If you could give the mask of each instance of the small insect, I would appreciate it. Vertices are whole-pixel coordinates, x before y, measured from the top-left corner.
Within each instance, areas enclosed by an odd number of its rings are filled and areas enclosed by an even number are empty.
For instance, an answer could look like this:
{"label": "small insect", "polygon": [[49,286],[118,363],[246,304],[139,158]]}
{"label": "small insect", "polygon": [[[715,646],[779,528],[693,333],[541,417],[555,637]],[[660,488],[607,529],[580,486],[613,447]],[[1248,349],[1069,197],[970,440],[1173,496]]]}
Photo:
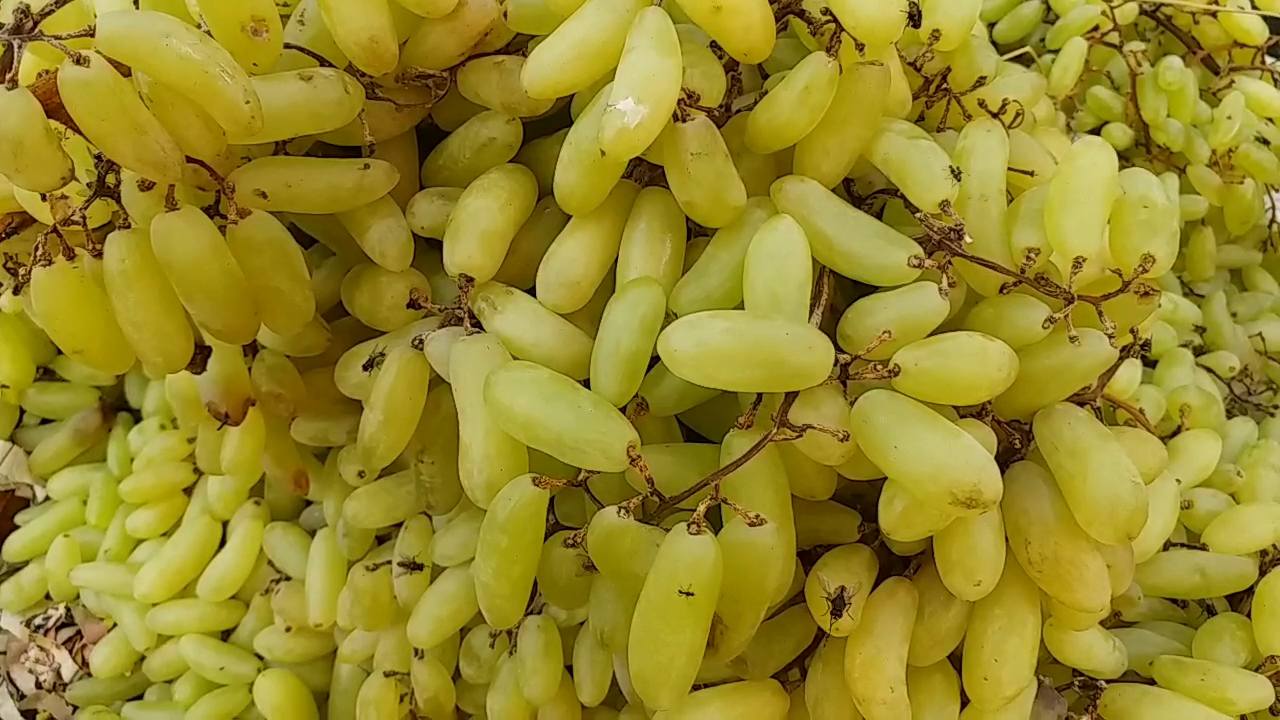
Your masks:
{"label": "small insect", "polygon": [[381,366],[387,355],[385,348],[375,348],[361,366],[361,370],[366,374],[370,374]]}
{"label": "small insect", "polygon": [[907,18],[907,25],[913,29],[918,30],[922,26],[923,14],[919,2],[912,0],[908,3]]}
{"label": "small insect", "polygon": [[952,178],[957,182],[961,182],[963,178],[963,171],[958,166],[952,165],[949,168]]}
{"label": "small insect", "polygon": [[689,598],[695,597],[695,592],[691,589],[692,585],[687,585],[677,589],[677,594],[682,597]]}
{"label": "small insect", "polygon": [[856,589],[842,584],[831,588],[823,578],[821,584],[825,601],[827,605],[828,627],[829,632],[836,623],[847,616],[852,605]]}

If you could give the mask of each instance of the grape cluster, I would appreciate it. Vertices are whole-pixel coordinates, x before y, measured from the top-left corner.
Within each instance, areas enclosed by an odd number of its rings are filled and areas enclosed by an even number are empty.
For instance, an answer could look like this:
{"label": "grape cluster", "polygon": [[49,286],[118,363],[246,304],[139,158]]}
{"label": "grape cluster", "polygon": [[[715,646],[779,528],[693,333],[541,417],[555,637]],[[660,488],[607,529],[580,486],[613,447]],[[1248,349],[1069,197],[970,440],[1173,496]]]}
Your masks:
{"label": "grape cluster", "polygon": [[13,665],[56,647],[72,668],[23,682],[19,708],[87,720],[369,720],[483,718],[494,720],[1257,720],[1280,717],[1280,74],[1266,18],[1280,16],[1274,0],[337,0],[0,0],[0,480],[30,502],[0,547],[0,597]]}

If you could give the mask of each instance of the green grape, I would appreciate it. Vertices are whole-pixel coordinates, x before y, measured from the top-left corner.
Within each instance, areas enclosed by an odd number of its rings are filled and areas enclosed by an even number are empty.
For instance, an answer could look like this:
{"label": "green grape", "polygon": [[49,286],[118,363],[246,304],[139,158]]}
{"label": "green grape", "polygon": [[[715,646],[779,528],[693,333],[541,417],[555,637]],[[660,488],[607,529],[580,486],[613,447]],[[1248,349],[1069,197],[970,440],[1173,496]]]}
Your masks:
{"label": "green grape", "polygon": [[[825,187],[832,187],[847,175],[866,150],[879,128],[885,108],[890,76],[887,67],[874,63],[857,63],[843,70],[828,108],[816,126],[795,144],[794,169],[796,174],[813,178]],[[836,14],[851,13],[856,17],[860,13],[892,12],[892,3],[846,2],[831,3]],[[878,44],[861,37],[879,30],[868,17],[867,24],[853,24],[863,42]]]}
{"label": "green grape", "polygon": [[628,642],[628,660],[635,691],[650,708],[671,708],[681,702],[693,684],[703,653],[722,579],[722,557],[714,535],[679,522],[668,534],[658,551],[637,601]]}
{"label": "green grape", "polygon": [[617,256],[626,219],[638,193],[638,186],[628,181],[616,184],[602,204],[587,213],[573,217],[549,247],[538,268],[536,287],[538,300],[554,312],[568,313],[584,308],[605,279]]}
{"label": "green grape", "polygon": [[190,633],[205,633],[218,632],[235,627],[244,615],[246,608],[239,600],[208,601],[197,599],[185,598],[168,601],[157,605],[146,614],[146,624],[150,629],[158,634],[176,637]]}
{"label": "green grape", "polygon": [[[993,460],[976,440],[925,406],[903,395],[888,390],[876,389],[863,394],[854,405],[852,416],[853,433],[860,447],[877,466],[881,467],[929,506],[964,515],[976,515],[994,506],[1000,498],[998,473]],[[908,454],[896,439],[904,431],[913,433],[917,438],[926,438]],[[926,454],[919,450],[933,447],[933,452]]]}
{"label": "green grape", "polygon": [[963,0],[959,2],[946,2],[946,0],[923,0],[920,9],[924,21],[918,31],[922,38],[927,38],[931,45],[942,51],[954,50],[968,35],[970,30],[978,19],[982,4],[981,0]]}
{"label": "green grape", "polygon": [[196,720],[230,720],[246,708],[252,701],[252,696],[248,684],[238,684],[212,690],[197,700],[188,708],[184,717],[189,716]]}
{"label": "green grape", "polygon": [[30,297],[32,317],[60,349],[75,359],[101,371],[119,374],[134,362],[134,355],[108,303],[108,298],[99,278],[92,273],[89,261],[84,258],[70,259],[56,259],[48,266],[38,266],[32,273]]}
{"label": "green grape", "polygon": [[71,160],[58,142],[57,136],[49,124],[42,106],[27,88],[12,88],[0,92],[0,116],[5,119],[0,129],[0,171],[15,187],[37,192],[50,192],[61,188],[74,178],[74,170]]}
{"label": "green grape", "polygon": [[806,577],[804,588],[805,601],[811,615],[821,628],[831,636],[839,638],[848,637],[860,623],[866,603],[879,567],[875,554],[865,545],[847,544],[828,551],[817,561]]}
{"label": "green grape", "polygon": [[721,132],[706,115],[697,115],[687,120],[674,121],[661,137],[662,160],[671,190],[683,212],[696,222],[709,228],[724,228],[740,216],[747,202],[747,190],[734,166],[734,160]]}
{"label": "green grape", "polygon": [[509,483],[495,498],[481,526],[472,572],[475,578],[476,594],[482,614],[492,627],[503,629],[514,627],[521,617],[536,574],[541,546],[539,542],[550,492],[538,486],[534,476],[524,476]]}
{"label": "green grape", "polygon": [[68,61],[58,71],[58,88],[65,107],[85,136],[105,154],[125,167],[156,182],[167,183],[176,181],[182,176],[182,153],[177,144],[155,117],[148,111],[130,82],[119,74],[109,62],[96,53],[87,53],[83,63]]}
{"label": "green grape", "polygon": [[917,591],[918,607],[908,653],[908,664],[912,667],[926,667],[942,661],[959,646],[965,632],[973,604],[955,597],[944,585],[934,562],[928,560],[911,580]]}
{"label": "green grape", "polygon": [[1013,293],[985,298],[972,307],[964,317],[963,325],[965,329],[995,337],[1016,350],[1036,343],[1048,336],[1052,329],[1045,327],[1051,313],[1050,308],[1043,302],[1029,295]]}
{"label": "green grape", "polygon": [[883,534],[896,542],[914,542],[927,539],[943,529],[956,518],[949,512],[926,506],[901,484],[889,478],[882,487],[877,508],[877,515]]}
{"label": "green grape", "polygon": [[825,380],[834,358],[830,341],[817,330],[806,324],[755,316],[744,311],[712,310],[682,317],[662,332],[657,343],[659,355],[676,376],[698,385],[736,392],[783,392],[815,386]]}
{"label": "green grape", "polygon": [[[938,335],[911,343],[896,352],[890,361],[899,372],[892,380],[893,389],[923,401],[957,406],[979,404],[998,396],[1013,383],[1018,373],[1018,357],[1010,347],[994,337],[979,332],[959,331]],[[966,372],[957,375],[954,365],[945,370],[935,363],[942,357],[961,360],[960,365]]]}
{"label": "green grape", "polygon": [[[806,231],[815,259],[841,275],[875,285],[892,286],[912,282],[920,273],[909,265],[910,258],[921,253],[919,246],[910,239],[841,200],[815,180],[798,176],[787,176],[775,182],[770,193],[779,210],[792,216]],[[857,244],[845,242],[851,232],[861,238]]]}
{"label": "green grape", "polygon": [[1076,258],[1082,258],[1090,265],[1098,263],[1102,251],[1107,220],[1112,204],[1120,190],[1115,150],[1105,141],[1085,136],[1073,144],[1050,183],[1045,205],[1045,220],[1048,242],[1054,253],[1053,261],[1065,275]]}
{"label": "green grape", "polygon": [[[524,57],[512,55],[498,55],[471,59],[460,67],[457,77],[457,88],[465,98],[483,107],[517,117],[533,117],[541,115],[551,109],[554,101],[531,98],[524,90],[520,78],[525,62]],[[507,9],[508,21],[518,11],[513,7]]]}
{"label": "green grape", "polygon": [[399,45],[389,0],[375,0],[369,3],[355,3],[348,0],[321,0],[318,4],[325,26],[331,30],[333,41],[354,66],[365,73],[376,76],[388,73],[395,69],[399,58]]}
{"label": "green grape", "polygon": [[560,688],[563,674],[563,656],[560,634],[553,621],[545,613],[528,617],[520,624],[514,660],[517,669],[520,691],[528,702],[538,707],[544,706],[555,698]]}
{"label": "green grape", "polygon": [[225,600],[236,594],[248,580],[253,570],[255,561],[261,548],[267,519],[266,509],[262,502],[255,499],[246,501],[235,513],[228,524],[228,537],[225,546],[216,553],[202,573],[196,586],[196,595],[205,600]]}
{"label": "green grape", "polygon": [[494,370],[485,382],[485,405],[501,428],[525,444],[549,454],[576,467],[607,472],[620,472],[628,467],[630,455],[639,447],[639,437],[625,417],[603,398],[582,387],[565,376],[529,362],[514,361]]}
{"label": "green grape", "polygon": [[95,47],[104,54],[178,91],[203,108],[228,132],[246,134],[255,132],[262,126],[263,118],[259,99],[248,77],[229,53],[212,39],[186,23],[160,12],[143,10],[105,13],[97,19]]}
{"label": "green grape", "polygon": [[434,148],[423,162],[421,176],[424,187],[467,187],[487,171],[503,165],[514,157],[523,140],[523,128],[518,118],[492,111],[485,111],[472,117]]}
{"label": "green grape", "polygon": [[274,66],[282,51],[283,29],[279,12],[274,3],[267,0],[240,0],[236,2],[222,3],[197,0],[198,13],[193,10],[192,14],[197,15],[218,43],[229,51],[241,66],[255,74],[266,72]]}
{"label": "green grape", "polygon": [[908,4],[902,0],[892,0],[882,3],[867,3],[856,0],[836,0],[828,5],[844,26],[851,31],[857,40],[873,48],[883,47],[895,43],[905,30]]}
{"label": "green grape", "polygon": [[577,379],[587,377],[593,342],[587,335],[528,295],[492,281],[476,288],[471,295],[471,307],[488,331],[496,334],[507,350],[517,357],[530,360]]}
{"label": "green grape", "polygon": [[648,187],[641,190],[634,203],[623,231],[617,262],[616,285],[620,287],[637,277],[651,277],[658,280],[665,293],[670,294],[680,278],[684,261],[687,232],[684,214],[669,191],[660,187]]}
{"label": "green grape", "polygon": [[309,690],[295,674],[284,668],[267,668],[253,681],[252,692],[254,705],[266,720],[310,720],[319,717],[314,698]]}
{"label": "green grape", "polygon": [[423,20],[407,39],[400,53],[400,66],[414,66],[432,70],[441,70],[455,66],[467,58],[500,18],[502,9],[500,4],[492,0],[458,0],[451,11]]}
{"label": "green grape", "polygon": [[995,509],[972,517],[958,517],[935,535],[933,543],[937,568],[943,583],[952,594],[963,600],[975,602],[991,593],[1002,574],[1006,559],[1005,529],[1001,513]]}
{"label": "green grape", "polygon": [[743,63],[753,64],[761,62],[772,54],[775,41],[774,20],[772,10],[764,0],[752,0],[741,4],[731,19],[723,11],[723,7],[712,0],[675,0],[679,10],[708,34],[733,58]]}
{"label": "green grape", "polygon": [[907,698],[907,652],[918,603],[915,587],[905,578],[889,578],[878,586],[866,600],[862,622],[858,623],[847,639],[844,666],[845,678],[856,707],[866,717],[874,720],[908,716],[911,712],[911,704]]}
{"label": "green grape", "polygon": [[954,205],[959,191],[959,183],[951,169],[952,163],[946,152],[927,133],[906,121],[890,118],[884,120],[867,150],[867,159],[879,170],[915,205],[925,212],[941,212],[942,207]]}
{"label": "green grape", "polygon": [[1176,717],[1191,720],[1224,720],[1227,716],[1211,708],[1171,690],[1134,683],[1115,683],[1109,685],[1102,693],[1098,707],[1103,716],[1120,720],[1145,720],[1163,717]]}
{"label": "green grape", "polygon": [[743,284],[745,263],[752,240],[762,226],[776,211],[772,202],[764,198],[754,198],[746,202],[745,208],[732,222],[715,233],[706,248],[693,262],[692,266],[675,282],[667,303],[674,313],[682,316],[704,310],[730,309],[743,301]]}
{"label": "green grape", "polygon": [[818,125],[835,96],[840,77],[839,63],[824,51],[815,51],[796,64],[781,82],[774,86],[749,115],[746,137],[747,146],[755,153],[770,154],[794,145],[811,132]]}
{"label": "green grape", "polygon": [[803,322],[808,319],[812,278],[812,260],[807,239],[802,228],[791,218],[783,213],[767,220],[757,231],[748,248],[744,263],[743,292],[744,307],[751,312],[793,321]]}
{"label": "green grape", "polygon": [[600,126],[600,146],[605,153],[616,158],[628,160],[641,154],[656,140],[666,125],[679,97],[683,72],[680,49],[680,39],[670,17],[663,8],[649,7],[639,11],[630,24]]}
{"label": "green grape", "polygon": [[1118,353],[1102,332],[1088,328],[1080,328],[1075,332],[1079,342],[1071,341],[1071,334],[1063,328],[1058,328],[1041,341],[1021,348],[1019,354],[1019,375],[1011,387],[995,399],[994,408],[1003,417],[1029,418],[1038,410],[1064,399],[1091,382],[1117,359]]}
{"label": "green grape", "polygon": [[353,210],[382,197],[399,182],[399,173],[392,164],[377,159],[321,158],[294,156],[272,156],[254,160],[242,166],[228,176],[228,182],[235,187],[237,200],[247,206],[263,210],[313,214],[329,214]]}
{"label": "green grape", "polygon": [[45,554],[48,549],[58,536],[83,524],[85,507],[81,498],[70,498],[52,503],[50,507],[32,520],[13,530],[5,540],[0,553],[6,563],[16,563],[30,560]]}
{"label": "green grape", "polygon": [[641,385],[663,323],[666,306],[666,298],[658,281],[650,277],[638,277],[619,287],[606,306],[590,357],[589,373],[593,392],[600,395],[616,407],[624,406],[634,395]]}
{"label": "green grape", "polygon": [[549,100],[569,95],[583,89],[616,67],[623,55],[628,32],[644,4],[633,0],[622,2],[605,2],[601,0],[588,0],[553,31],[531,52],[522,71],[521,77],[525,90],[531,97]]}
{"label": "green grape", "polygon": [[[1015,265],[1005,238],[1007,205],[1005,201],[1010,149],[1009,136],[1001,122],[987,118],[970,123],[961,130],[953,154],[956,165],[960,172],[959,191],[955,198],[956,210],[964,220],[967,233],[972,240],[972,253],[1010,268]],[[1005,279],[966,262],[962,262],[957,266],[965,280],[985,296],[995,296]]]}
{"label": "green grape", "polygon": [[1157,553],[1137,566],[1135,580],[1151,595],[1176,599],[1197,599],[1222,596],[1250,586],[1258,579],[1258,566],[1255,558],[1228,555],[1206,551],[1181,549],[1172,549]]}
{"label": "green grape", "polygon": [[1258,661],[1260,656],[1257,644],[1254,639],[1254,630],[1249,618],[1238,613],[1228,612],[1211,617],[1197,630],[1192,643],[1192,657],[1234,667],[1253,667]]}
{"label": "green grape", "polygon": [[965,690],[973,703],[986,708],[1000,707],[1014,700],[1034,675],[1041,628],[1041,613],[1038,593],[1034,585],[1013,559],[1009,557],[1000,580],[990,594],[975,603],[965,637],[962,670]]}

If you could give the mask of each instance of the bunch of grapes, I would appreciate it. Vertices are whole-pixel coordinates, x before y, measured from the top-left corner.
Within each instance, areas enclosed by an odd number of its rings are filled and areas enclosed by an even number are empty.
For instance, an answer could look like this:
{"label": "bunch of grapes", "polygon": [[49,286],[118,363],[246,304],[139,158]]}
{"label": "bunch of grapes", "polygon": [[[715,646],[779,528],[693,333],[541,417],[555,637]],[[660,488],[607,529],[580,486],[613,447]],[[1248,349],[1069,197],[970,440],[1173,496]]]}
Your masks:
{"label": "bunch of grapes", "polygon": [[0,547],[0,608],[9,640],[3,689],[23,713],[86,720],[615,720],[1264,720],[1280,711],[1280,86],[1273,0],[387,0],[0,0],[0,482],[29,501]]}

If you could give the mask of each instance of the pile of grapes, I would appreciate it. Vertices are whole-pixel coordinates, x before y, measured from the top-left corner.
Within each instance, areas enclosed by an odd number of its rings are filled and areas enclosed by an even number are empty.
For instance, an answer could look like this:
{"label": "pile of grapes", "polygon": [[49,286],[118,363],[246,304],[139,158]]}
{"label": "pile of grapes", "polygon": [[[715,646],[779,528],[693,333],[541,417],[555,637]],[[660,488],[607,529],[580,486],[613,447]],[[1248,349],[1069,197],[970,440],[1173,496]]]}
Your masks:
{"label": "pile of grapes", "polygon": [[493,0],[0,0],[0,483],[29,502],[2,543],[0,714],[67,720],[373,720],[481,718],[492,720],[1260,720],[1280,711],[1280,172],[1280,72],[1266,18],[1280,16],[1277,0]]}

